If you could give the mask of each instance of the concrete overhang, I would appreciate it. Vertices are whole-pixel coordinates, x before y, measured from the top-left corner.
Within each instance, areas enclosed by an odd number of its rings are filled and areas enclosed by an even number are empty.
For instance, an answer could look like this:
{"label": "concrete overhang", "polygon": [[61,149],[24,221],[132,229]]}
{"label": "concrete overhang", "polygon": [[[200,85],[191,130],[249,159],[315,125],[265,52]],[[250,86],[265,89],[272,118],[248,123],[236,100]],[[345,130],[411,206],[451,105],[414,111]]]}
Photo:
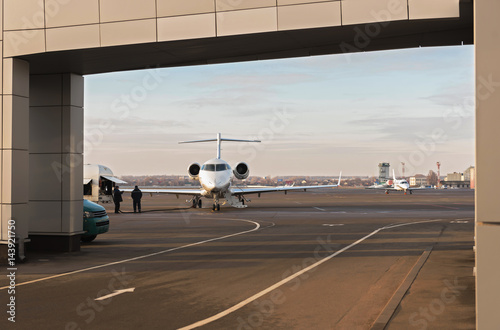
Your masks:
{"label": "concrete overhang", "polygon": [[158,42],[119,46],[42,53],[22,56],[20,58],[29,61],[31,74],[63,73],[70,72],[84,75],[118,71],[142,69],[153,67],[170,67],[271,59],[382,50],[421,47],[473,44],[473,3],[469,0],[461,0],[460,5],[460,18],[405,20],[320,28],[282,31],[164,42]]}

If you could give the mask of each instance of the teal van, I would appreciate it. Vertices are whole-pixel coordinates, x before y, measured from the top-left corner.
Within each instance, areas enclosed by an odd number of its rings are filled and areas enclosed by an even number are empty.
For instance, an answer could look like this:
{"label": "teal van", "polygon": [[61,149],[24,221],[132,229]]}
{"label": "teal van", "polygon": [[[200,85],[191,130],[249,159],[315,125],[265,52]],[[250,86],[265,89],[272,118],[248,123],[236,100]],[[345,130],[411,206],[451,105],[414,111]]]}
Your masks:
{"label": "teal van", "polygon": [[84,199],[83,206],[83,229],[85,232],[80,239],[84,242],[90,242],[94,240],[97,235],[108,232],[109,228],[109,217],[104,207],[88,200]]}

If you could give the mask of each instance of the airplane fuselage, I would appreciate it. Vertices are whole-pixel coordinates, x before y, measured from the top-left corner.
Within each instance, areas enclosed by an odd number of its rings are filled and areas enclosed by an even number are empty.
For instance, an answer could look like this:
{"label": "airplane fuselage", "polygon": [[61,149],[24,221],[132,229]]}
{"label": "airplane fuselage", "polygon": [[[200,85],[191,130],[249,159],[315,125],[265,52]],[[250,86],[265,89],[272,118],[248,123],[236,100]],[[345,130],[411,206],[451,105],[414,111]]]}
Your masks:
{"label": "airplane fuselage", "polygon": [[410,187],[409,183],[405,180],[395,180],[394,184],[394,188],[398,190],[402,190],[406,192]]}
{"label": "airplane fuselage", "polygon": [[201,185],[205,192],[203,195],[207,196],[212,196],[218,193],[221,197],[225,192],[227,192],[230,186],[233,173],[231,168],[228,163],[221,159],[214,158],[204,163],[200,169],[199,178],[200,185]]}

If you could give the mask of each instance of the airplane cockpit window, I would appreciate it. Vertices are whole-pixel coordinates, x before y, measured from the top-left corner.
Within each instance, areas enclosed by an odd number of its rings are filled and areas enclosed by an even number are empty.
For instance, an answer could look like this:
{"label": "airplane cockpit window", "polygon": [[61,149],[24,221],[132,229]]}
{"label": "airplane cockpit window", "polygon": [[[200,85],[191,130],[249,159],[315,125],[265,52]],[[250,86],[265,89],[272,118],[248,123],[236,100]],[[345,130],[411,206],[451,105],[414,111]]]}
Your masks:
{"label": "airplane cockpit window", "polygon": [[215,171],[215,164],[205,164],[202,166],[202,170],[209,171]]}
{"label": "airplane cockpit window", "polygon": [[226,166],[226,164],[216,164],[216,171],[223,171],[227,169]]}
{"label": "airplane cockpit window", "polygon": [[228,165],[224,164],[204,164],[201,169],[207,171],[223,171],[228,169],[229,168]]}

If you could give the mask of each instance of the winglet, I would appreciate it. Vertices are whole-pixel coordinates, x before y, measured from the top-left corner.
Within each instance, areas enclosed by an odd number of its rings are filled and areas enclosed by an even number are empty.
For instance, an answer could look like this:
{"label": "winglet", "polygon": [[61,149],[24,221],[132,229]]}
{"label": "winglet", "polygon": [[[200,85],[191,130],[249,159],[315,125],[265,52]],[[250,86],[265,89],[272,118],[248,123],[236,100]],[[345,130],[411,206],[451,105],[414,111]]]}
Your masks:
{"label": "winglet", "polygon": [[339,175],[338,184],[336,185],[340,186],[342,174],[342,170]]}
{"label": "winglet", "polygon": [[396,180],[395,171],[393,168],[393,177],[395,183]]}

